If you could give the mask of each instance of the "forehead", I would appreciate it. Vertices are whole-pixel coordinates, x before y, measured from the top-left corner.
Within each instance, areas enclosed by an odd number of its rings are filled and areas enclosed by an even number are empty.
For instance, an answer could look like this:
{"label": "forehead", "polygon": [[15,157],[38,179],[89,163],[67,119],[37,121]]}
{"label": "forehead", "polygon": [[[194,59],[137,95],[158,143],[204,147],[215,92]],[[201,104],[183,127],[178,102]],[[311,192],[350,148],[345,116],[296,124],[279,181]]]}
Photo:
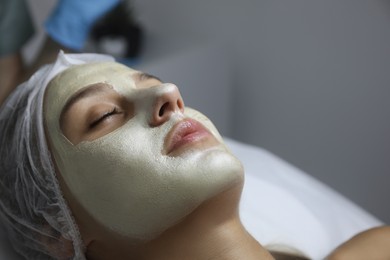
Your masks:
{"label": "forehead", "polygon": [[123,65],[113,62],[104,62],[102,63],[93,63],[74,66],[67,69],[58,75],[49,83],[47,91],[47,96],[50,96],[50,92],[54,92],[58,96],[71,95],[81,89],[89,85],[97,83],[106,83],[114,86],[118,84],[122,84],[126,82],[128,84],[134,83],[132,76],[139,72]]}
{"label": "forehead", "polygon": [[74,66],[67,69],[59,74],[51,80],[46,90],[44,104],[46,116],[57,118],[60,114],[67,101],[76,93],[84,88],[97,83],[106,83],[112,86],[117,92],[121,93],[126,90],[136,88],[133,76],[139,72],[121,64],[114,62],[102,62],[100,63],[92,63]]}

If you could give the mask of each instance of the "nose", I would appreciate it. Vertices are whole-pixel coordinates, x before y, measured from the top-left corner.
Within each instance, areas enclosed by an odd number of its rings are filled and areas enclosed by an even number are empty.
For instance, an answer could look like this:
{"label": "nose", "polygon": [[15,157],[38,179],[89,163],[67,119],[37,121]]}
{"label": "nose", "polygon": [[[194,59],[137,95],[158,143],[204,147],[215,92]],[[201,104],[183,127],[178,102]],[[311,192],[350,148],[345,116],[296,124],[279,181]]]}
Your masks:
{"label": "nose", "polygon": [[152,115],[149,124],[150,126],[155,127],[161,125],[170,119],[171,115],[178,112],[183,113],[184,111],[184,103],[180,93],[176,85],[172,84],[165,84],[156,88],[158,88],[156,95],[156,99],[152,109]]}

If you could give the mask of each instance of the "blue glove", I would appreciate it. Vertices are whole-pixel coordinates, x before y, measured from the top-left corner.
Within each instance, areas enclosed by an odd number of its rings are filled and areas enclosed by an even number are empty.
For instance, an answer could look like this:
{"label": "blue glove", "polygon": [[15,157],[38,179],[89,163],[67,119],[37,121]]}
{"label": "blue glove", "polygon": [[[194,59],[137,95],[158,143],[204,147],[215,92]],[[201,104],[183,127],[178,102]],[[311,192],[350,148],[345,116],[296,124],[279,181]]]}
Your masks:
{"label": "blue glove", "polygon": [[45,28],[48,35],[57,42],[66,47],[77,51],[81,50],[95,21],[112,9],[121,1],[119,0],[60,0],[52,13],[45,23]]}

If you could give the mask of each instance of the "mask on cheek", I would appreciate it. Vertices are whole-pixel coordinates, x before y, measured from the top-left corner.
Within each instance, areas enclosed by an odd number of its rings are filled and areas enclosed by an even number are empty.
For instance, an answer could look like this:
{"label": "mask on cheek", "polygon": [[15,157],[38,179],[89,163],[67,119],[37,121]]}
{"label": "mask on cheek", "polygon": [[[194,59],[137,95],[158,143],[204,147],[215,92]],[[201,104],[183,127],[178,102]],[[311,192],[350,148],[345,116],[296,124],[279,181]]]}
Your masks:
{"label": "mask on cheek", "polygon": [[142,127],[136,119],[132,119],[122,127],[103,137],[90,142],[83,142],[75,146],[71,145],[65,138],[55,141],[55,158],[62,176],[70,190],[85,209],[99,222],[110,229],[128,237],[141,240],[149,240],[154,238],[163,231],[177,223],[202,203],[225,189],[240,178],[241,164],[221,145],[205,151],[193,151],[182,157],[172,157],[161,155],[164,137],[176,120],[170,121],[164,129]]}

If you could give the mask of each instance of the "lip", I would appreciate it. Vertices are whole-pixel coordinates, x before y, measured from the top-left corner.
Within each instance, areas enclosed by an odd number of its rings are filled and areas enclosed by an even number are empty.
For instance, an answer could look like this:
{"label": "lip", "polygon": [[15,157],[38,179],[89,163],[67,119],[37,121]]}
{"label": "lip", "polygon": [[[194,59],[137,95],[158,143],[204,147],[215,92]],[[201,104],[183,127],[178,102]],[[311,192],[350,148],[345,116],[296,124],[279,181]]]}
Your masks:
{"label": "lip", "polygon": [[[177,123],[176,123],[168,133],[165,139],[164,145],[166,154],[174,156],[179,154],[184,151],[187,147],[198,144],[203,144],[200,146],[205,147],[209,145],[213,145],[216,141],[211,133],[199,122],[193,119],[187,118]],[[212,142],[206,142],[211,138],[215,140]]]}

